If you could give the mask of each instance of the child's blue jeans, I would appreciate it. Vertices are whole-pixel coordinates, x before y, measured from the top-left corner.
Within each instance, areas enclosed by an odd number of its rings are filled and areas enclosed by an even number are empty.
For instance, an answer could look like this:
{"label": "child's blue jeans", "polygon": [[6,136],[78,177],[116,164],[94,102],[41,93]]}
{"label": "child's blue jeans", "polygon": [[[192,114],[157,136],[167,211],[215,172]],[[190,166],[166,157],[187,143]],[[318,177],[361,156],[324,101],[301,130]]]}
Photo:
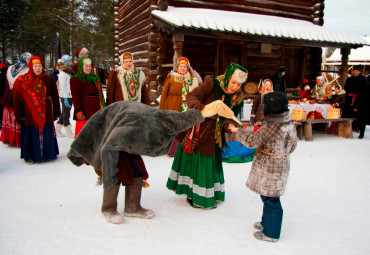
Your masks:
{"label": "child's blue jeans", "polygon": [[263,209],[262,221],[261,223],[263,227],[263,234],[268,237],[278,239],[280,238],[281,226],[282,225],[283,211],[280,201],[280,197],[269,197],[261,195],[261,198],[264,204]]}

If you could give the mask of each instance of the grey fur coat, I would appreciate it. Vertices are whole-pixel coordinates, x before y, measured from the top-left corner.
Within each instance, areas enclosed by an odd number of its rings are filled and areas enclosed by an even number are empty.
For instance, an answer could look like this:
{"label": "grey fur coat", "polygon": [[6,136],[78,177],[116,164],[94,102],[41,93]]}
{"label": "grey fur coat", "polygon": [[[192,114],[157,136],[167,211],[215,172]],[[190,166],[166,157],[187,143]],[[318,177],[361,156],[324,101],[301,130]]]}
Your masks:
{"label": "grey fur coat", "polygon": [[[239,129],[236,135],[236,139],[243,143],[246,146],[250,148],[258,148],[253,160],[252,167],[247,182],[247,187],[258,194],[270,197],[279,197],[284,194],[290,169],[290,158],[289,154],[295,150],[297,143],[297,137],[295,125],[290,120],[289,111],[286,112],[279,114],[266,115],[262,121],[262,127],[253,135],[246,132],[245,130]],[[266,155],[268,154],[275,154],[273,155]]]}
{"label": "grey fur coat", "polygon": [[143,104],[131,101],[120,101],[110,105],[94,114],[85,125],[73,143],[67,155],[73,164],[80,166],[86,161],[95,168],[101,170],[103,175],[103,186],[106,190],[112,185],[118,182],[117,174],[119,170],[117,166],[119,151],[124,151],[129,153],[138,155],[159,156],[168,153],[173,139],[178,133],[204,121],[200,111],[196,109],[192,109],[181,113],[173,111],[159,110]]}

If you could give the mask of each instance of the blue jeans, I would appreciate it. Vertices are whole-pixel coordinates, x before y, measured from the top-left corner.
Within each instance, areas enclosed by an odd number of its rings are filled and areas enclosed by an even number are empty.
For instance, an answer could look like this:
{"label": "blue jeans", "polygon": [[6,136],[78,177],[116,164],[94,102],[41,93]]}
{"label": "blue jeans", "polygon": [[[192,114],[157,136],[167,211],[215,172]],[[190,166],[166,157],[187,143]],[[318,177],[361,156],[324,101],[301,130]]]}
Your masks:
{"label": "blue jeans", "polygon": [[280,201],[280,197],[269,197],[261,195],[261,198],[264,204],[263,208],[263,212],[261,224],[263,227],[263,234],[268,237],[278,239],[280,238],[281,226],[282,225],[283,211]]}

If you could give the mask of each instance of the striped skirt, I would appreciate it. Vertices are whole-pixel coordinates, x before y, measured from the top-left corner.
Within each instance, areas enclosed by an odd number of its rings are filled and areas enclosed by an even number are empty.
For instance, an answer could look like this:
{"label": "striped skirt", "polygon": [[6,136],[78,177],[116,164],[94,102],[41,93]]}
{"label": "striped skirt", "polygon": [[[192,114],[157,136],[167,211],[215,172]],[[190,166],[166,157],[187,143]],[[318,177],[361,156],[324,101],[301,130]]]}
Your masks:
{"label": "striped skirt", "polygon": [[176,192],[176,194],[185,194],[189,199],[193,199],[193,204],[203,208],[211,208],[215,206],[216,202],[222,202],[225,198],[225,191],[223,170],[221,164],[216,164],[216,159],[212,156],[201,156],[200,152],[196,154],[189,154],[184,152],[180,143],[177,148],[171,172],[167,182],[167,188]]}

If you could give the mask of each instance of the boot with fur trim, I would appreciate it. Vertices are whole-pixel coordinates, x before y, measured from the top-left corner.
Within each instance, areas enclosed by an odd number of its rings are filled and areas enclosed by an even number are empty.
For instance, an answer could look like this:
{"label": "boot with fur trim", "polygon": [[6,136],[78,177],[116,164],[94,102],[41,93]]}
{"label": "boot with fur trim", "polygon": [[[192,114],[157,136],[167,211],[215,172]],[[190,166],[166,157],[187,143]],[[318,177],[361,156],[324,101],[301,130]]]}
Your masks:
{"label": "boot with fur trim", "polygon": [[104,217],[108,222],[115,224],[120,224],[123,222],[123,218],[117,211],[117,201],[120,185],[119,183],[118,185],[114,185],[108,189],[104,189],[103,197],[103,201],[101,210]]}
{"label": "boot with fur trim", "polygon": [[56,133],[58,137],[65,137],[65,135],[61,132],[61,128],[64,126],[62,124],[56,123],[56,128],[55,126]]}
{"label": "boot with fur trim", "polygon": [[71,125],[69,125],[65,127],[66,132],[66,136],[69,138],[74,138],[74,135],[71,128]]}
{"label": "boot with fur trim", "polygon": [[280,239],[271,238],[264,235],[262,231],[258,231],[254,233],[254,237],[257,239],[264,241],[272,242],[276,242]]}
{"label": "boot with fur trim", "polygon": [[239,125],[243,125],[242,124],[234,115],[234,112],[225,104],[220,100],[217,100],[209,104],[207,104],[201,112],[202,116],[205,118],[213,116],[217,114],[224,117],[232,119],[238,123]]}
{"label": "boot with fur trim", "polygon": [[154,217],[154,212],[151,210],[142,208],[140,204],[143,179],[142,177],[138,178],[134,178],[134,182],[132,185],[128,185],[126,186],[125,195],[125,203],[124,216],[129,217],[135,217],[139,218],[150,219]]}

